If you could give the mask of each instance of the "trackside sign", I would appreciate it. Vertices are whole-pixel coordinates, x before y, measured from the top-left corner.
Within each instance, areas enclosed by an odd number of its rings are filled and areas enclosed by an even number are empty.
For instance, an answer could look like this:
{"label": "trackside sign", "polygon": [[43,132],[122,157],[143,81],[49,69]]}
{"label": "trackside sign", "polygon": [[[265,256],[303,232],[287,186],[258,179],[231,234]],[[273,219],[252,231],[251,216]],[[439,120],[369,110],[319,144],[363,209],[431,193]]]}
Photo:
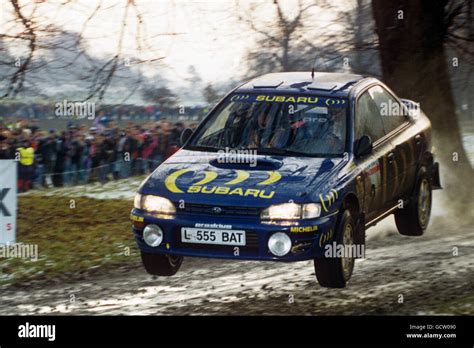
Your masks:
{"label": "trackside sign", "polygon": [[0,160],[0,244],[10,244],[16,242],[16,225],[17,203],[17,162],[14,160]]}

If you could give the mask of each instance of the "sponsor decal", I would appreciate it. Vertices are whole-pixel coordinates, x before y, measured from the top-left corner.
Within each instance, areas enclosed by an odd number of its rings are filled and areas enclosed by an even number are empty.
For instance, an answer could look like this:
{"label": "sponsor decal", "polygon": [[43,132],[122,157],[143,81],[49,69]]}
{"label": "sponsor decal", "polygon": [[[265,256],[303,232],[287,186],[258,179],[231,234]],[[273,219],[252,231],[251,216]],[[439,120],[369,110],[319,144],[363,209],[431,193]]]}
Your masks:
{"label": "sponsor decal", "polygon": [[370,185],[373,189],[371,194],[375,195],[377,189],[378,191],[381,186],[381,174],[380,165],[378,161],[376,161],[370,164],[365,172],[370,181]]}
{"label": "sponsor decal", "polygon": [[297,103],[317,103],[319,98],[315,97],[305,97],[301,96],[297,97],[291,96],[287,96],[265,95],[258,95],[255,100],[257,101],[274,102],[281,102],[286,103],[290,102]]}
{"label": "sponsor decal", "polygon": [[380,171],[380,167],[378,162],[374,162],[368,169],[367,171],[367,175],[372,175]]}
{"label": "sponsor decal", "polygon": [[11,214],[6,206],[3,201],[4,199],[7,195],[10,190],[10,188],[3,188],[1,189],[0,190],[0,215],[6,216],[7,217],[11,216]]}
{"label": "sponsor decal", "polygon": [[236,178],[228,182],[227,185],[231,185],[238,184],[248,179],[250,175],[250,173],[246,171],[241,170],[237,170],[236,172],[237,174]]}
{"label": "sponsor decal", "polygon": [[202,228],[221,229],[232,229],[232,225],[228,224],[212,223],[211,224],[205,223],[195,223],[195,227],[198,228]]}
{"label": "sponsor decal", "polygon": [[275,191],[266,192],[265,190],[253,189],[246,189],[238,187],[231,189],[230,187],[222,186],[201,186],[193,185],[188,188],[186,192],[189,193],[215,194],[228,195],[236,195],[244,197],[249,197],[249,196],[257,198],[262,198],[269,199],[273,197],[275,193]]}
{"label": "sponsor decal", "polygon": [[[193,183],[186,188],[182,188],[178,187],[176,182],[181,175],[190,172],[194,172],[194,169],[182,169],[172,173],[166,178],[164,183],[166,188],[171,192],[176,193],[198,193],[207,194],[236,195],[244,197],[252,196],[250,197],[269,199],[273,197],[276,191],[268,191],[256,188],[251,188],[234,187],[232,186],[246,181],[250,176],[249,172],[241,170],[236,171],[237,176],[233,179],[223,184],[223,186],[207,185],[213,181],[219,176],[215,171],[204,171],[204,178],[198,181]],[[272,184],[281,180],[281,174],[275,171],[268,171],[268,178],[260,182],[256,183],[256,186],[263,186]]]}
{"label": "sponsor decal", "polygon": [[130,217],[131,221],[136,222],[144,222],[144,217],[140,216],[138,216],[131,214]]}
{"label": "sponsor decal", "polygon": [[327,99],[325,102],[326,105],[329,106],[339,105],[343,105],[347,102],[343,99]]}
{"label": "sponsor decal", "polygon": [[265,102],[284,103],[288,103],[309,104],[314,106],[323,107],[340,108],[346,107],[348,103],[346,99],[338,98],[324,98],[312,96],[296,95],[277,95],[255,94],[247,95],[249,94],[234,94],[230,99],[231,101],[236,102]]}
{"label": "sponsor decal", "polygon": [[319,246],[321,247],[329,241],[334,237],[334,231],[335,230],[331,229],[325,232],[321,233],[319,240]]}
{"label": "sponsor decal", "polygon": [[17,176],[17,169],[18,163],[14,158],[10,160],[0,160],[0,245],[5,244],[11,244],[16,242],[17,210],[17,184],[16,180]]}
{"label": "sponsor decal", "polygon": [[295,226],[290,228],[290,232],[293,233],[303,233],[314,232],[318,230],[318,226],[317,225],[314,225],[310,226]]}
{"label": "sponsor decal", "polygon": [[325,195],[325,198],[323,198],[322,194],[319,195],[321,204],[325,212],[326,212],[330,211],[328,209],[335,201],[338,197],[338,193],[337,190],[333,189],[331,189],[329,193]]}
{"label": "sponsor decal", "polygon": [[231,97],[231,101],[244,101],[249,99],[250,97],[250,95],[244,95],[238,94],[236,95],[235,95]]}

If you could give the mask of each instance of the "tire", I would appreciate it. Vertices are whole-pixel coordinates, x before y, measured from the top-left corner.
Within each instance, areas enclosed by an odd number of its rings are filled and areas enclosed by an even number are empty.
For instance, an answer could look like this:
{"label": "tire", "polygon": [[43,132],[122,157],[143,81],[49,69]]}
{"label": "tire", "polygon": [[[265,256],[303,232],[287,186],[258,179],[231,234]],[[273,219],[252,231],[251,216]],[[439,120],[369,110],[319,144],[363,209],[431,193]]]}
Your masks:
{"label": "tire", "polygon": [[[355,262],[355,258],[329,258],[321,257],[314,259],[314,265],[316,277],[321,286],[331,288],[344,288],[349,280],[352,274]],[[348,210],[345,210],[340,217],[337,227],[336,234],[336,241],[337,245],[346,243],[347,244],[354,244],[356,229],[355,223]]]}
{"label": "tire", "polygon": [[430,219],[432,196],[431,181],[429,176],[425,167],[422,167],[418,176],[414,193],[408,204],[402,208],[398,209],[395,213],[395,220],[397,228],[400,234],[408,236],[422,236],[427,227]]}
{"label": "tire", "polygon": [[141,252],[141,257],[143,265],[148,274],[159,276],[172,276],[177,273],[181,265],[183,260],[183,256],[175,256],[160,254]]}

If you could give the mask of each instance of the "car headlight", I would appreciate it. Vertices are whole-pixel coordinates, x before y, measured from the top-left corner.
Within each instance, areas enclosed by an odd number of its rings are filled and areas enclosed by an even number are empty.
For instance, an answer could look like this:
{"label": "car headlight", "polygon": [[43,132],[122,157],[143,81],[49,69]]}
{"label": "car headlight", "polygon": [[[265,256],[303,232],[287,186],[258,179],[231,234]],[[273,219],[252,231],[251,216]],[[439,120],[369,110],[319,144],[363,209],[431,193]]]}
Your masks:
{"label": "car headlight", "polygon": [[310,219],[319,217],[321,213],[321,205],[317,203],[310,203],[308,204],[304,204],[302,207],[302,219]]}
{"label": "car headlight", "polygon": [[284,204],[273,205],[261,211],[261,221],[284,220],[291,220],[308,219],[315,218],[319,217],[321,212],[321,208],[320,204],[316,203],[303,204],[289,203],[282,203]]}
{"label": "car headlight", "polygon": [[164,214],[172,214],[176,213],[176,209],[172,202],[168,199],[163,197],[152,195],[144,195],[136,194],[134,201],[134,206],[135,208],[144,210],[148,212]]}
{"label": "car headlight", "polygon": [[141,208],[142,195],[138,193],[137,193],[134,198],[134,208],[138,209],[142,209]]}

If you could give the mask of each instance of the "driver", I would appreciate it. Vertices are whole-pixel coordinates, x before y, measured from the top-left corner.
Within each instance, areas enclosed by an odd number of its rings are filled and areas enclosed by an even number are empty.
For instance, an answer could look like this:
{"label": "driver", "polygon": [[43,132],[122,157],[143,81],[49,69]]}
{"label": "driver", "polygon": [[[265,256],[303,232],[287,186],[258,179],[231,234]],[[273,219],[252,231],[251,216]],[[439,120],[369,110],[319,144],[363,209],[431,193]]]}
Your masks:
{"label": "driver", "polygon": [[296,127],[297,131],[296,136],[291,146],[294,150],[318,153],[323,154],[333,154],[343,152],[344,146],[342,132],[344,131],[340,126],[345,113],[344,109],[332,109],[328,113],[320,114],[309,113],[301,120],[296,122],[291,126]]}
{"label": "driver", "polygon": [[248,144],[248,148],[258,148],[262,145],[261,143],[262,137],[267,125],[268,117],[268,112],[264,111],[257,117],[256,127],[251,129],[248,137],[249,141]]}
{"label": "driver", "polygon": [[332,109],[331,112],[332,118],[328,118],[326,122],[323,124],[322,131],[319,133],[320,137],[320,148],[321,153],[341,153],[344,149],[343,136],[342,132],[345,131],[339,126],[344,123],[342,123],[345,113],[345,109]]}

